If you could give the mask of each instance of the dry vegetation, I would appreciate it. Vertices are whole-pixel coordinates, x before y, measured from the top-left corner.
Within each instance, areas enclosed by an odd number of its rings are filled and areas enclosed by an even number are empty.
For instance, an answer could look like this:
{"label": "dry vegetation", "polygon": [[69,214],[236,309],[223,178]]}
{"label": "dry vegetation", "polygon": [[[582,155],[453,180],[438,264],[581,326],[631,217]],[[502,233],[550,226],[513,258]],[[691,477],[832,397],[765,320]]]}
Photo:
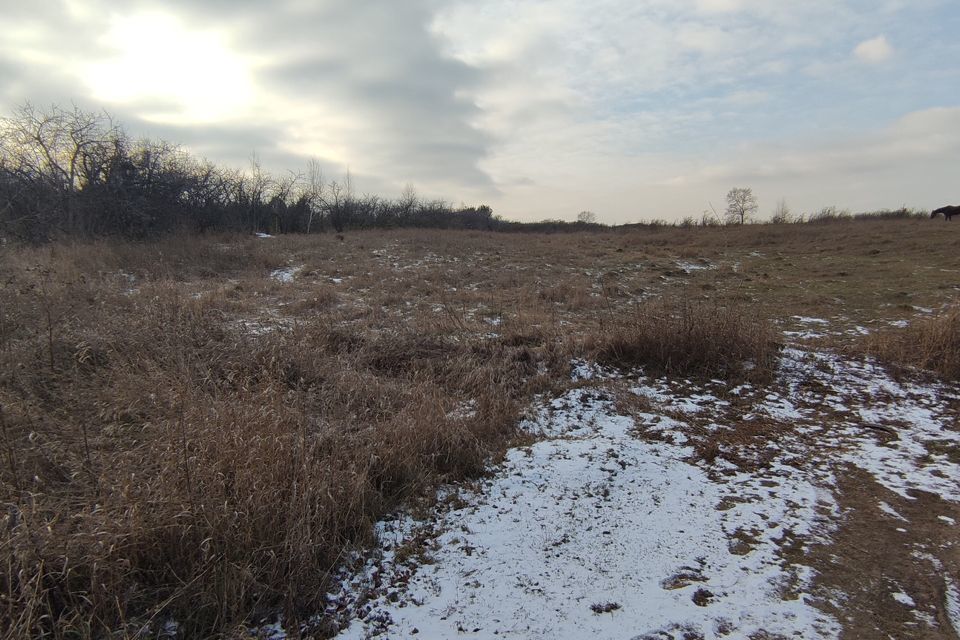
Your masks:
{"label": "dry vegetation", "polygon": [[[439,483],[482,473],[486,463],[510,442],[520,413],[535,394],[568,385],[571,357],[587,357],[674,374],[766,378],[781,338],[770,321],[795,329],[801,315],[829,318],[839,332],[822,340],[846,345],[845,329],[865,326],[876,332],[901,319],[956,301],[960,256],[955,239],[930,221],[891,221],[523,236],[472,232],[363,232],[345,237],[173,237],[143,245],[118,241],[0,249],[0,408],[4,560],[0,575],[0,624],[6,637],[91,637],[110,631],[132,638],[173,615],[187,634],[229,633],[280,607],[291,621],[315,611],[328,573],[350,548],[370,542],[371,524],[386,511],[425,496]],[[956,312],[887,341],[886,357],[957,375]]]}
{"label": "dry vegetation", "polygon": [[693,302],[688,299],[648,302],[639,308],[636,317],[625,320],[600,337],[595,359],[600,362],[630,368],[644,367],[652,373],[683,376],[745,377],[758,381],[768,380],[774,368],[778,345],[772,323],[749,315],[742,307],[723,306],[716,303]]}
{"label": "dry vegetation", "polygon": [[863,349],[880,360],[901,368],[906,367],[919,368],[939,374],[942,378],[955,381],[960,379],[960,308],[952,307],[931,318],[925,318],[902,329],[869,335],[864,341]]}

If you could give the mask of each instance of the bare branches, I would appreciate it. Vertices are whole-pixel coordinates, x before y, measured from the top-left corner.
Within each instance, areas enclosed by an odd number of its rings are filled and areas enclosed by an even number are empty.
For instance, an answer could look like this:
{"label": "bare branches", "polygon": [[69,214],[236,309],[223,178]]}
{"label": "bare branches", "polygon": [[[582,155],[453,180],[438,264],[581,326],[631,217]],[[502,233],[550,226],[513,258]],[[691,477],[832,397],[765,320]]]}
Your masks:
{"label": "bare branches", "polygon": [[757,200],[750,188],[732,188],[727,195],[727,201],[728,205],[725,214],[728,224],[745,224],[747,220],[755,215],[758,209],[758,205]]}
{"label": "bare branches", "polygon": [[289,172],[278,176],[267,171],[255,153],[246,171],[224,168],[192,157],[176,145],[163,141],[133,139],[106,113],[87,113],[76,107],[41,110],[27,104],[0,121],[0,234],[40,243],[60,235],[119,235],[143,237],[176,229],[293,232],[325,231],[327,221],[340,233],[349,228],[412,226],[492,229],[493,217],[490,208],[454,207],[444,201],[422,199],[410,185],[397,200],[357,194],[352,173],[348,169],[341,180],[327,180],[319,160],[310,160],[305,173]]}

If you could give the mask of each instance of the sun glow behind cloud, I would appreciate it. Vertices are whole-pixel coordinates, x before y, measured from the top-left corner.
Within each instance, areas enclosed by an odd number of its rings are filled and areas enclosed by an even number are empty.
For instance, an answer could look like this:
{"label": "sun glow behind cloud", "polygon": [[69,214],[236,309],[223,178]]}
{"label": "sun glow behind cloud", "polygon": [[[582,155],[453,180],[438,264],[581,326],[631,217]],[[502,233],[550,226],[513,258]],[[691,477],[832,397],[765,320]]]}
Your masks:
{"label": "sun glow behind cloud", "polygon": [[254,151],[271,172],[298,171],[316,157],[329,177],[341,176],[348,166],[360,191],[395,195],[408,182],[430,196],[490,204],[502,215],[527,219],[568,216],[589,208],[607,222],[697,214],[735,183],[754,187],[764,206],[784,196],[797,210],[832,204],[862,209],[903,204],[930,206],[953,198],[960,139],[952,135],[960,103],[957,32],[960,21],[956,0],[809,0],[800,4],[755,0],[535,0],[323,0],[248,0],[239,3],[181,0],[132,0],[122,6],[103,0],[0,1],[0,116],[26,101],[106,109],[135,134],[181,143],[195,154],[232,167],[245,167]]}
{"label": "sun glow behind cloud", "polygon": [[253,84],[248,61],[231,51],[226,38],[215,30],[192,30],[167,14],[148,13],[114,18],[102,39],[104,46],[113,51],[113,55],[88,65],[83,74],[95,98],[106,103],[142,105],[144,119],[160,122],[206,122],[220,120],[243,112],[253,101]]}

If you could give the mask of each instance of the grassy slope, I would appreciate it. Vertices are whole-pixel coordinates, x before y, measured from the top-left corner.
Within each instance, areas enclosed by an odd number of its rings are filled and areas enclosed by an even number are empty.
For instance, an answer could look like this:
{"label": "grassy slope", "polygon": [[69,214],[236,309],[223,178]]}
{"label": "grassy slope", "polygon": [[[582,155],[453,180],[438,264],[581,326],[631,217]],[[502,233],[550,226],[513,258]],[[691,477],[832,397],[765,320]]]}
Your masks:
{"label": "grassy slope", "polygon": [[[226,630],[271,607],[282,606],[291,616],[314,607],[326,573],[350,546],[368,540],[370,523],[397,503],[423,495],[435,483],[481,473],[484,461],[510,441],[518,412],[534,393],[564,386],[570,356],[603,356],[627,337],[655,341],[661,366],[675,362],[661,347],[684,336],[682,327],[726,313],[742,335],[763,340],[722,358],[767,353],[766,337],[750,328],[770,317],[788,329],[806,328],[795,316],[828,317],[837,333],[820,339],[837,347],[852,344],[842,331],[860,326],[872,329],[956,302],[960,255],[953,228],[940,221],[897,220],[822,224],[537,236],[425,231],[355,233],[345,238],[171,238],[147,245],[111,242],[4,250],[0,263],[0,416],[3,429],[2,491],[7,505],[3,583],[4,630],[11,637],[44,631],[82,635],[173,612],[189,628]],[[648,297],[688,311],[691,320],[672,334],[649,330],[662,304],[643,305]],[[279,282],[272,270],[299,267],[291,282]],[[744,373],[707,365],[702,372]]]}

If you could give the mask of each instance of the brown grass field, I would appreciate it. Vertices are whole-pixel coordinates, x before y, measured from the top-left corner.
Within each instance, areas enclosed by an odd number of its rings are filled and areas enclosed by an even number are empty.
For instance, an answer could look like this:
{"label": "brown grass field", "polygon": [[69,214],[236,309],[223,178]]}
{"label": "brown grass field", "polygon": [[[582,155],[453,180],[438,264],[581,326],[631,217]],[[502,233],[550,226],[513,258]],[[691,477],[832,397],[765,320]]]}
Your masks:
{"label": "brown grass field", "polygon": [[[97,241],[54,244],[39,248],[0,246],[0,487],[3,502],[0,631],[7,638],[139,637],[146,622],[174,614],[188,633],[230,635],[278,607],[292,620],[315,611],[329,574],[349,550],[371,543],[371,524],[390,510],[427,499],[438,484],[477,476],[517,437],[517,422],[534,396],[569,386],[572,357],[648,368],[668,375],[768,382],[778,348],[787,340],[852,354],[872,355],[904,372],[917,366],[946,381],[960,380],[960,230],[955,223],[915,219],[539,235],[404,230],[264,238],[245,236],[170,237],[154,242]],[[826,319],[831,330],[812,334],[807,318]]]}

